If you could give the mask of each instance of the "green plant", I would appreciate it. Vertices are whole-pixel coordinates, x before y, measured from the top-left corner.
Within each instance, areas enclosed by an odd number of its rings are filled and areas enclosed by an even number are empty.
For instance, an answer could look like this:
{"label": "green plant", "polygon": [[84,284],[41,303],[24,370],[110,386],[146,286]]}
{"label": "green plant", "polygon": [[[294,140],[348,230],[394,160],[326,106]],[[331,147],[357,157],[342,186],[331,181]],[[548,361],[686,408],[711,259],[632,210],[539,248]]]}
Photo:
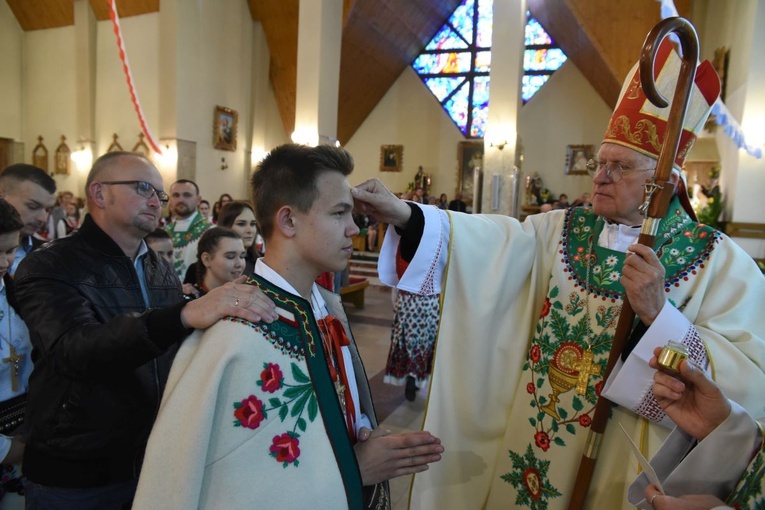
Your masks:
{"label": "green plant", "polygon": [[712,196],[708,198],[707,205],[700,210],[698,214],[698,221],[701,223],[706,224],[715,228],[719,228],[719,218],[724,209],[724,201],[721,193]]}

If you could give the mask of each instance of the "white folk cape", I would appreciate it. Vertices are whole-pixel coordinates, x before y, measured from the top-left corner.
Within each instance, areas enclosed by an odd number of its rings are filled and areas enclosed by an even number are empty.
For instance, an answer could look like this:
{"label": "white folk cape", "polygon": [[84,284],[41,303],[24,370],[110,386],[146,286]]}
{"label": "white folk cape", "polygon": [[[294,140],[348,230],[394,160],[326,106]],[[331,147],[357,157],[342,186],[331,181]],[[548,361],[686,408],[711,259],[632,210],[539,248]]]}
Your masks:
{"label": "white folk cape", "polygon": [[[258,287],[277,304],[283,318],[271,324],[255,324],[232,318],[223,319],[205,331],[195,331],[182,345],[173,364],[158,416],[149,439],[133,508],[170,510],[240,508],[362,508],[371,500],[378,502],[381,509],[390,508],[387,483],[363,489],[357,462],[325,360],[321,338],[308,302],[256,277]],[[321,292],[331,314],[341,320],[351,341],[350,348],[355,370],[361,408],[370,419],[373,427],[377,426],[366,376],[338,296],[328,292]]]}
{"label": "white folk cape", "polygon": [[[411,509],[566,508],[589,424],[583,416],[590,411],[595,393],[603,383],[591,376],[585,396],[570,390],[559,395],[558,420],[539,410],[553,394],[548,369],[557,355],[581,357],[582,349],[546,338],[546,348],[534,349],[535,336],[551,331],[551,323],[577,342],[592,341],[583,329],[582,300],[586,298],[582,273],[572,274],[573,258],[586,253],[568,253],[570,236],[586,234],[566,220],[573,218],[568,210],[530,216],[522,224],[511,217],[449,213],[448,222],[437,218],[438,212],[424,206],[426,222],[441,224],[441,236],[425,234],[410,267],[398,283],[393,267],[398,236],[389,228],[380,263],[380,278],[408,291],[442,293],[442,310],[432,384],[423,428],[440,437],[447,450],[441,461],[415,477],[410,498]],[[661,254],[684,268],[668,281],[668,331],[651,327],[631,355],[646,366],[652,349],[642,347],[649,337],[655,346],[672,339],[700,338],[706,346],[713,372],[726,393],[755,415],[765,414],[763,361],[765,357],[765,323],[759,316],[765,303],[765,281],[752,260],[726,236],[690,223],[675,208],[676,222],[667,242],[712,235],[706,249],[689,260],[672,248]],[[669,432],[621,407],[614,408],[587,501],[588,508],[628,508],[625,490],[639,472],[617,420],[650,458]],[[617,281],[624,254],[597,248],[601,282],[591,294],[591,322],[598,343],[612,339],[614,326],[604,329],[603,318],[614,311],[622,297],[604,287]],[[631,405],[650,395],[650,375],[645,373]],[[449,250],[441,281],[438,259],[448,238]],[[595,359],[603,366],[608,353],[600,350]],[[585,214],[590,233],[593,224]]]}

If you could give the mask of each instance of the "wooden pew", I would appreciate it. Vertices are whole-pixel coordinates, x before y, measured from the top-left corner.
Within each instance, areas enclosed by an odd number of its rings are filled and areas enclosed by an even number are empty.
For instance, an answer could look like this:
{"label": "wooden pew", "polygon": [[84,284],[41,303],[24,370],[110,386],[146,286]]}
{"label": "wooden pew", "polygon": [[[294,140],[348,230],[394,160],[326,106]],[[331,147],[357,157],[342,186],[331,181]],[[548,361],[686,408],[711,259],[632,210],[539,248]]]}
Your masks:
{"label": "wooden pew", "polygon": [[341,288],[339,293],[343,302],[348,302],[353,304],[356,308],[363,309],[364,307],[364,294],[365,290],[369,285],[369,281],[365,278],[351,277],[348,285]]}

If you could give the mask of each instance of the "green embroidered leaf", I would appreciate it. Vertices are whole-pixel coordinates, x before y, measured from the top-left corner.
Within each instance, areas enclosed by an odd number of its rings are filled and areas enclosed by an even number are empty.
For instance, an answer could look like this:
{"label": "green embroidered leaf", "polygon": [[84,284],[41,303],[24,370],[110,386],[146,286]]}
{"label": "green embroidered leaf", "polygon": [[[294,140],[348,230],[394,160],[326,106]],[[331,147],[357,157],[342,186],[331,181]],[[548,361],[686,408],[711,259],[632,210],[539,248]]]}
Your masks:
{"label": "green embroidered leaf", "polygon": [[282,422],[286,419],[289,409],[287,405],[285,405],[280,408],[279,413],[279,417]]}
{"label": "green embroidered leaf", "polygon": [[573,424],[569,423],[565,427],[567,431],[572,434],[576,434],[576,429]]}
{"label": "green embroidered leaf", "polygon": [[276,408],[282,405],[280,399],[278,398],[270,398],[269,400],[269,404],[273,407],[271,408]]}
{"label": "green embroidered leaf", "polygon": [[303,373],[300,368],[296,363],[292,363],[291,366],[292,375],[295,380],[300,383],[310,383],[310,378]]}
{"label": "green embroidered leaf", "polygon": [[311,385],[302,385],[298,386],[291,387],[286,389],[284,393],[284,397],[290,399],[294,399],[299,397],[308,391],[310,391],[312,387]]}
{"label": "green embroidered leaf", "polygon": [[233,420],[235,421],[233,423],[235,427],[241,427],[241,423],[237,420]]}
{"label": "green embroidered leaf", "polygon": [[266,370],[268,369],[268,362],[264,362],[263,365],[263,369]]}
{"label": "green embroidered leaf", "polygon": [[305,432],[306,428],[306,422],[303,418],[299,418],[297,421],[297,426],[301,431]]}
{"label": "green embroidered leaf", "polygon": [[238,401],[233,403],[233,407],[236,409],[240,408],[242,405],[241,401]]}
{"label": "green embroidered leaf", "polygon": [[571,335],[570,340],[580,344],[584,343],[587,336],[588,330],[587,323],[587,319],[584,315],[571,329]]}
{"label": "green embroidered leaf", "polygon": [[261,409],[262,416],[263,414],[264,419],[267,419],[268,417],[267,410],[264,408]]}
{"label": "green embroidered leaf", "polygon": [[309,399],[308,404],[308,413],[309,421],[313,422],[318,414],[318,406],[316,396],[312,393]]}
{"label": "green embroidered leaf", "polygon": [[297,399],[297,400],[293,405],[290,415],[293,417],[299,416],[302,412],[309,397],[310,397],[310,393],[306,392]]}
{"label": "green embroidered leaf", "polygon": [[294,462],[294,466],[297,467],[299,466],[299,460],[296,459]]}
{"label": "green embroidered leaf", "polygon": [[555,437],[553,440],[554,443],[560,446],[566,446],[566,444],[564,440],[559,437]]}
{"label": "green embroidered leaf", "polygon": [[537,413],[537,420],[539,420],[541,422],[545,416],[545,413],[541,411]]}
{"label": "green embroidered leaf", "polygon": [[559,426],[557,421],[556,420],[552,420],[551,425],[551,430],[552,432],[556,432],[559,430]]}
{"label": "green embroidered leaf", "polygon": [[560,407],[559,406],[557,410],[560,417],[565,420],[567,418],[568,414],[568,413],[564,408]]}
{"label": "green embroidered leaf", "polygon": [[538,388],[541,388],[544,384],[544,378],[541,378],[541,377],[537,379],[536,383]]}
{"label": "green embroidered leaf", "polygon": [[552,304],[553,308],[560,310],[564,309],[563,308],[563,306],[561,302],[560,301],[556,301]]}
{"label": "green embroidered leaf", "polygon": [[536,427],[536,425],[537,421],[532,417],[529,417],[529,421],[531,425],[531,426]]}
{"label": "green embroidered leaf", "polygon": [[547,403],[547,398],[543,396],[540,396],[538,399],[540,405],[543,405]]}
{"label": "green embroidered leaf", "polygon": [[256,383],[257,386],[260,387],[261,387],[263,383],[262,380],[258,380]]}
{"label": "green embroidered leaf", "polygon": [[568,338],[569,334],[569,325],[566,320],[564,316],[559,313],[558,311],[553,309],[550,315],[550,325],[554,335],[558,339],[564,339]]}
{"label": "green embroidered leaf", "polygon": [[572,399],[572,406],[575,411],[580,411],[583,409],[583,405],[579,397],[575,396]]}
{"label": "green embroidered leaf", "polygon": [[558,297],[557,296],[559,292],[559,288],[556,286],[550,290],[549,295],[552,298]]}
{"label": "green embroidered leaf", "polygon": [[533,399],[530,403],[531,407],[536,407],[536,403]]}

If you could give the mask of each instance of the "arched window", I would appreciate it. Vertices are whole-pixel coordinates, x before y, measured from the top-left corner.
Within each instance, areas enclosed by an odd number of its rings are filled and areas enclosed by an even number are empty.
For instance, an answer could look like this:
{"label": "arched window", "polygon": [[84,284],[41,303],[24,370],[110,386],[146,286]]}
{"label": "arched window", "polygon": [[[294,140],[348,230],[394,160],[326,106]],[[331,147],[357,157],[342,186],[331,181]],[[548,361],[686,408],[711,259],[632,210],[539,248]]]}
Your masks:
{"label": "arched window", "polygon": [[[485,132],[488,110],[493,4],[492,0],[465,0],[457,8],[447,22],[414,61],[411,65],[463,134],[469,138],[482,138]],[[537,21],[527,13],[527,20],[525,38],[524,73],[522,87],[522,100],[526,103],[547,80],[551,74],[563,64],[567,58]]]}

